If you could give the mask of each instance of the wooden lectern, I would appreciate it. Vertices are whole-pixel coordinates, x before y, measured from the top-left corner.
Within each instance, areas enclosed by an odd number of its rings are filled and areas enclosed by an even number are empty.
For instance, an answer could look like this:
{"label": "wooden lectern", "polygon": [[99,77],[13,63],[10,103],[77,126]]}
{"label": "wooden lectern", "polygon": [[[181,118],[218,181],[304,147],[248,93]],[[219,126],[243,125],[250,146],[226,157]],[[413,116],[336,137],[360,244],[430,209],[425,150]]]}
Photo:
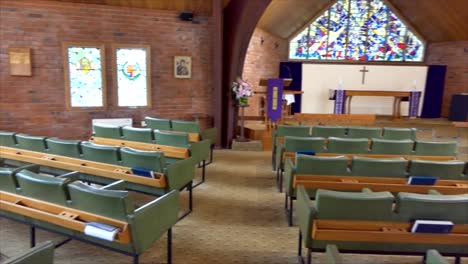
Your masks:
{"label": "wooden lectern", "polygon": [[[284,89],[282,94],[302,94],[303,92],[304,91],[288,90]],[[284,88],[289,87],[292,82],[293,79],[289,78],[284,78],[283,81],[283,86]],[[283,104],[282,118],[281,116],[280,122],[282,123],[285,112],[290,114],[290,106],[284,106]],[[264,79],[260,79],[259,84],[259,86],[264,86],[264,87],[268,86],[268,79],[262,78]],[[265,109],[263,112],[265,122],[267,125],[268,129],[271,125],[267,117],[267,112]],[[263,92],[256,92],[254,93],[261,94],[265,94],[266,96],[267,92],[265,91],[261,91]]]}

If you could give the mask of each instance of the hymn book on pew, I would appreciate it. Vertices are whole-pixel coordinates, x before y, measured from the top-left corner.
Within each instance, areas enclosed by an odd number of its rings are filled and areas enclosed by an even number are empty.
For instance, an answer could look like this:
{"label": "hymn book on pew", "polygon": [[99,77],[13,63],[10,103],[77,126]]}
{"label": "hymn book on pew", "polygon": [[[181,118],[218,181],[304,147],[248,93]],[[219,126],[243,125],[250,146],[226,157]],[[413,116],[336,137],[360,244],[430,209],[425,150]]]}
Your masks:
{"label": "hymn book on pew", "polygon": [[428,176],[409,176],[407,184],[410,185],[434,185],[438,179],[438,177]]}
{"label": "hymn book on pew", "polygon": [[306,150],[302,150],[300,151],[296,151],[296,155],[301,154],[305,155],[309,155],[313,156],[315,155],[315,151]]}
{"label": "hymn book on pew", "polygon": [[144,168],[132,167],[131,170],[133,174],[140,176],[142,176],[155,179],[154,172],[151,170],[149,170]]}
{"label": "hymn book on pew", "polygon": [[414,233],[439,233],[443,234],[450,233],[454,225],[453,222],[449,221],[444,221],[422,220],[416,220],[412,227],[411,232]]}
{"label": "hymn book on pew", "polygon": [[109,241],[113,241],[120,230],[118,227],[116,227],[97,222],[87,222],[85,226],[84,232],[86,235],[98,238]]}

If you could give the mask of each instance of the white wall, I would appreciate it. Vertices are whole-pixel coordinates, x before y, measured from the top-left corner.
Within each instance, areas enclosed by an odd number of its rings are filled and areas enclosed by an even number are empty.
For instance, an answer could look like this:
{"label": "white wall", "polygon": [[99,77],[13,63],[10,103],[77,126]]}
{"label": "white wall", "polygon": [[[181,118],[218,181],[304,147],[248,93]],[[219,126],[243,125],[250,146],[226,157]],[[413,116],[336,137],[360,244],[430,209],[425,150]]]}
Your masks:
{"label": "white wall", "polygon": [[[366,65],[306,64],[304,63],[302,67],[302,101],[301,112],[306,113],[333,113],[333,107],[334,101],[328,99],[329,93],[329,89],[338,89],[339,85],[339,80],[342,80],[342,88],[345,90],[377,90],[400,91],[411,91],[413,88],[413,84],[416,80],[416,91],[423,91],[420,101],[419,113],[421,111],[427,72],[427,66],[394,66]],[[358,96],[352,98],[351,109],[351,113],[358,114],[367,114],[392,115],[393,97],[366,97]],[[402,116],[407,116],[408,112],[408,103],[404,101],[401,105],[401,112]],[[368,71],[365,77],[365,84],[361,85],[362,79],[362,74],[360,71],[364,65]]]}

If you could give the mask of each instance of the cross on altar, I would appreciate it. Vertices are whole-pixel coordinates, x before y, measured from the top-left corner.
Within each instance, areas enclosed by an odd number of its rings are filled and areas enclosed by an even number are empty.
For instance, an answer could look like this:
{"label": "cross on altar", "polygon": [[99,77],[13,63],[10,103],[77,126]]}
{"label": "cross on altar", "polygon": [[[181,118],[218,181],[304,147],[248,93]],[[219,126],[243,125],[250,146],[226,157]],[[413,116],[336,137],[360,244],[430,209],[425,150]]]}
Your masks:
{"label": "cross on altar", "polygon": [[365,76],[366,72],[370,72],[369,71],[368,69],[367,71],[365,66],[362,67],[364,68],[358,71],[362,72],[362,84],[366,83],[365,82]]}

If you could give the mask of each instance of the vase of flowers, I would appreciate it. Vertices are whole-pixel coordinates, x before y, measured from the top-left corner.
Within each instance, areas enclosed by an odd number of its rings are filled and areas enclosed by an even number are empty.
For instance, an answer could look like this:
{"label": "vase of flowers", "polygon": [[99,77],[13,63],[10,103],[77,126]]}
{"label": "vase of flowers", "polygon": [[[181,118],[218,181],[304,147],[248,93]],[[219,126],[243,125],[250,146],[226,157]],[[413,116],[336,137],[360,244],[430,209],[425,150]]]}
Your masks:
{"label": "vase of flowers", "polygon": [[238,77],[235,82],[232,83],[232,90],[235,96],[239,106],[247,106],[248,104],[248,97],[251,97],[253,94],[253,90],[251,85],[247,82]]}
{"label": "vase of flowers", "polygon": [[235,82],[232,83],[232,89],[233,93],[235,96],[238,104],[237,104],[241,109],[241,134],[236,140],[239,142],[245,142],[250,140],[244,137],[244,108],[248,106],[248,97],[251,97],[253,94],[253,90],[251,85],[247,82],[238,77]]}

